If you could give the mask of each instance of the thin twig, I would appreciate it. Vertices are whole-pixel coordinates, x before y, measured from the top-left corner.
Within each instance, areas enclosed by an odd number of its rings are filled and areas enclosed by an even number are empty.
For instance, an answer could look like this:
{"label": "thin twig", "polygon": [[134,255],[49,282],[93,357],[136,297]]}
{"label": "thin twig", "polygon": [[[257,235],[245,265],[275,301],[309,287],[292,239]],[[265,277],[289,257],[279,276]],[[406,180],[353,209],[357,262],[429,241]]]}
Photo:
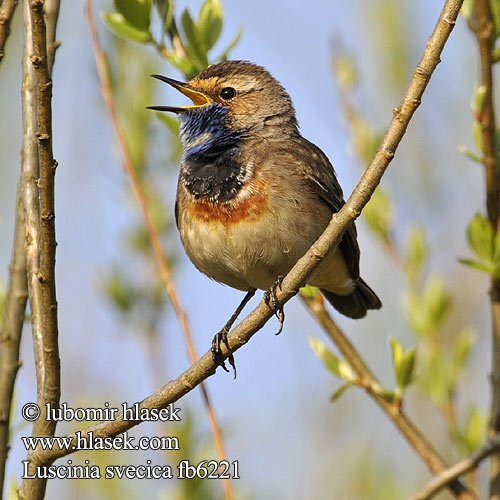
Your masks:
{"label": "thin twig", "polygon": [[[176,289],[173,282],[169,265],[162,247],[158,233],[151,216],[146,195],[135,170],[126,142],[125,135],[116,111],[105,55],[100,44],[96,27],[93,19],[91,1],[86,0],[86,14],[93,42],[95,59],[104,100],[110,114],[122,157],[123,166],[130,181],[133,193],[141,209],[148,231],[152,247],[159,267],[161,279],[180,323],[188,353],[189,360],[193,364],[198,359],[186,313],[180,303]],[[207,389],[204,384],[200,385],[202,397],[209,419],[210,425],[219,459],[227,461],[227,456],[220,427],[213,409]],[[234,497],[229,479],[222,479],[222,483],[226,500],[232,500]]]}
{"label": "thin twig", "polygon": [[3,0],[0,4],[0,63],[1,63],[5,54],[5,45],[10,33],[10,28],[12,19],[19,0]]}
{"label": "thin twig", "polygon": [[[485,88],[484,104],[477,117],[481,127],[483,163],[485,168],[486,205],[488,217],[493,227],[498,230],[499,226],[500,204],[499,196],[500,190],[498,151],[495,137],[496,129],[493,96],[494,92],[492,67],[493,63],[492,51],[494,38],[494,28],[489,0],[475,0],[476,19],[474,23],[469,24],[475,35],[479,46],[481,74],[481,85]],[[492,316],[492,360],[491,379],[492,395],[491,418],[489,428],[489,438],[493,439],[500,434],[500,280],[492,278],[490,285],[490,296]],[[494,452],[490,460],[490,500],[500,500],[500,452]]]}
{"label": "thin twig", "polygon": [[[35,171],[35,165],[23,165],[27,170],[23,174],[26,184],[24,188],[23,201],[25,210],[26,240],[26,250],[37,379],[37,403],[43,412],[33,426],[33,436],[54,436],[57,422],[45,419],[45,408],[47,403],[54,408],[58,407],[60,395],[60,365],[58,344],[57,306],[55,286],[55,258],[56,242],[55,237],[54,182],[56,164],[52,151],[52,84],[47,63],[47,47],[43,0],[33,0],[24,7],[25,24],[31,29],[25,31],[25,50],[23,63],[25,71],[25,77],[29,82],[29,103],[22,103],[26,112],[26,125],[31,138],[29,149],[37,147],[39,172]],[[19,499],[43,500],[47,480],[43,478],[24,479],[19,492]],[[31,450],[28,454],[30,476],[34,473],[37,463],[33,460]],[[36,95],[32,85],[36,83]],[[27,67],[32,64],[34,71]]]}
{"label": "thin twig", "polygon": [[[365,389],[368,394],[374,399],[396,426],[409,444],[424,461],[429,469],[436,474],[447,469],[447,464],[422,433],[403,411],[398,401],[390,400],[382,395],[378,389],[381,385],[350,341],[338,326],[325,308],[322,297],[312,298],[301,296],[303,301],[311,312],[323,327],[325,331],[337,347],[358,377],[357,385]],[[460,498],[474,498],[465,492],[464,486],[456,479],[448,484],[449,488]]]}
{"label": "thin twig", "polygon": [[36,90],[34,69],[31,60],[33,49],[30,8],[28,0],[23,0],[23,18],[24,34],[23,67],[22,105],[23,115],[23,142],[21,174],[22,194],[22,199],[24,211],[25,239],[25,252],[27,263],[27,276],[29,292],[31,318],[37,388],[42,387],[44,378],[43,367],[43,339],[41,295],[41,285],[38,279],[40,254],[39,242],[40,222],[39,196],[37,181],[39,175],[38,166],[38,152],[36,136],[37,120]]}
{"label": "thin twig", "polygon": [[431,498],[456,479],[476,469],[482,461],[492,454],[500,450],[500,438],[497,438],[491,441],[482,448],[465,459],[461,460],[452,466],[433,477],[427,484],[408,500],[427,500]]}
{"label": "thin twig", "polygon": [[23,210],[20,190],[18,190],[16,205],[16,219],[14,231],[14,240],[11,260],[9,268],[10,273],[5,305],[0,333],[0,500],[3,498],[3,488],[5,476],[5,469],[9,448],[9,438],[11,406],[17,372],[21,364],[19,357],[21,335],[24,322],[25,311],[28,295],[26,271],[26,259],[24,250],[25,232],[23,220]]}
{"label": "thin twig", "polygon": [[47,38],[47,63],[49,74],[52,75],[53,66],[55,61],[55,55],[56,51],[60,45],[60,42],[56,40],[56,36],[57,24],[59,16],[60,0],[45,0],[45,8],[44,8]]}
{"label": "thin twig", "polygon": [[[440,59],[440,55],[453,28],[463,0],[447,0],[434,30],[428,41],[421,60],[411,80],[400,107],[396,111],[378,152],[343,208],[333,216],[329,225],[323,234],[297,263],[283,280],[281,289],[276,290],[280,304],[284,304],[297,293],[297,291],[325,255],[339,243],[344,232],[350,223],[357,217],[377,186],[406,130],[428,82]],[[216,368],[209,350],[195,363],[174,380],[140,402],[140,408],[161,408],[177,401],[214,373]],[[234,328],[228,336],[229,350],[222,347],[224,358],[241,347],[272,317],[272,312],[262,300],[257,307]],[[85,438],[92,430],[94,438],[117,435],[135,426],[138,422],[124,420],[122,415],[117,415],[114,421],[104,422],[82,429],[81,436]],[[58,458],[71,454],[75,450],[54,448],[50,450],[44,450],[38,447],[35,452],[37,463],[49,464]],[[75,439],[76,435],[72,433],[71,437]]]}

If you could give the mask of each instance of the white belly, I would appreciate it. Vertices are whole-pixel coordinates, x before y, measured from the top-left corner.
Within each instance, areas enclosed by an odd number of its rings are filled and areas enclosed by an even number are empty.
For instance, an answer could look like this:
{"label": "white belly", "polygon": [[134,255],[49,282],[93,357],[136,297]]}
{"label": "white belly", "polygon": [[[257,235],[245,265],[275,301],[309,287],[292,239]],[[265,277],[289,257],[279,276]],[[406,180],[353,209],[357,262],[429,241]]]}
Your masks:
{"label": "white belly", "polygon": [[[303,220],[285,220],[271,212],[257,220],[243,221],[233,224],[225,225],[221,223],[193,218],[185,210],[179,221],[181,239],[187,254],[197,268],[212,279],[241,290],[260,289],[267,290],[281,276],[285,276],[295,263],[307,250],[321,232],[319,229],[304,230]],[[327,257],[314,272],[307,283],[338,293],[347,293],[351,291],[352,282],[339,251]]]}

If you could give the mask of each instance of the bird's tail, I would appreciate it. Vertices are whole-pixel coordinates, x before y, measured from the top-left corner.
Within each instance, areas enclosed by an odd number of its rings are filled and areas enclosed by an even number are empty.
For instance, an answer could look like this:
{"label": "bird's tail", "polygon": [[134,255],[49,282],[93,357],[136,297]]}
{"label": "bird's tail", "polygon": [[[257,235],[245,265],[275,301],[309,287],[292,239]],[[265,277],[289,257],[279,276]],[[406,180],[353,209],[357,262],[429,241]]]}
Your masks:
{"label": "bird's tail", "polygon": [[341,295],[321,289],[321,292],[337,311],[350,318],[357,319],[364,317],[366,314],[368,309],[380,309],[382,305],[381,301],[375,293],[366,283],[362,278],[358,278],[354,291],[347,295]]}

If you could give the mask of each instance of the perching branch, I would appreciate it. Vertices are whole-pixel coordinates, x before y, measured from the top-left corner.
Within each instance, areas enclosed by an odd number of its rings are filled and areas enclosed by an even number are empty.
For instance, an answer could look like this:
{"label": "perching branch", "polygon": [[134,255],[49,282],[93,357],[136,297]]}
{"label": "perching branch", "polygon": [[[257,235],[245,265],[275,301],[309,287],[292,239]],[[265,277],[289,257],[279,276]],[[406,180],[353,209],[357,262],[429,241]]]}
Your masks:
{"label": "perching branch", "polygon": [[[471,26],[477,39],[480,53],[481,83],[485,90],[484,104],[477,117],[481,127],[482,149],[482,159],[485,169],[486,198],[487,214],[493,228],[499,229],[500,199],[500,186],[498,152],[495,136],[496,128],[493,95],[493,74],[492,69],[493,59],[492,55],[494,28],[489,0],[475,0],[476,20]],[[491,418],[489,428],[489,437],[493,439],[500,434],[500,279],[491,278],[490,294],[492,317],[492,364],[491,377],[492,397]],[[492,455],[490,461],[490,499],[500,500],[500,452],[496,451]]]}
{"label": "perching branch", "polygon": [[500,438],[497,438],[491,441],[481,449],[433,477],[425,486],[408,500],[428,500],[461,476],[470,472],[477,468],[482,461],[492,454],[500,450]]}
{"label": "perching branch", "polygon": [[10,27],[13,16],[19,0],[3,0],[0,4],[0,63],[1,63],[5,54],[5,45],[10,33]]}
{"label": "perching branch", "polygon": [[[308,309],[316,318],[358,377],[356,384],[363,388],[373,398],[395,425],[409,444],[425,462],[427,466],[433,473],[437,474],[447,470],[447,464],[426,438],[404,412],[397,401],[392,401],[382,395],[378,389],[381,385],[350,341],[334,321],[324,306],[322,297],[313,298],[301,297]],[[465,499],[473,498],[458,479],[454,478],[446,484],[458,498]]]}
{"label": "perching branch", "polygon": [[[60,395],[60,365],[58,345],[57,305],[55,287],[55,248],[54,178],[56,165],[52,151],[52,122],[51,109],[52,87],[47,58],[46,27],[44,17],[44,0],[33,0],[24,4],[25,46],[23,61],[23,82],[25,86],[23,94],[23,133],[28,142],[27,151],[23,151],[23,201],[25,212],[26,252],[37,379],[37,402],[43,413],[33,426],[33,436],[54,436],[57,421],[45,420],[45,404],[49,402],[52,407],[58,407]],[[19,498],[34,500],[43,499],[47,479],[25,479],[19,491]],[[38,163],[28,163],[25,158],[27,154],[38,159],[39,172],[35,171]],[[30,475],[34,472],[35,464],[28,452]]]}
{"label": "perching branch", "polygon": [[[380,181],[400,142],[434,70],[439,62],[440,55],[456,21],[463,0],[447,0],[434,30],[428,41],[423,55],[414,73],[400,106],[396,109],[392,120],[377,153],[350,197],[342,209],[334,215],[327,229],[290,271],[283,281],[281,290],[277,291],[278,300],[283,304],[290,300],[325,255],[339,243],[344,232],[359,214]],[[148,409],[161,408],[177,401],[203,381],[215,373],[216,368],[210,350],[177,378],[140,402],[140,407]],[[250,339],[272,316],[272,311],[262,302],[228,334],[229,351],[222,346],[225,357],[247,343]],[[81,431],[81,436],[86,437],[92,430],[94,438],[117,435],[135,426],[139,422],[125,421],[122,415],[117,415],[116,420],[101,423],[87,427]],[[74,450],[64,450],[60,449],[44,450],[38,447],[32,457],[38,464],[49,464],[61,457],[71,454]]]}
{"label": "perching branch", "polygon": [[[93,42],[95,59],[104,100],[112,120],[114,130],[117,138],[125,172],[130,181],[133,193],[139,205],[147,227],[152,247],[159,269],[161,279],[178,318],[188,352],[189,361],[194,364],[198,358],[195,348],[187,316],[180,303],[176,289],[172,279],[170,267],[160,242],[159,236],[151,215],[146,195],[134,167],[127,145],[124,132],[116,111],[106,59],[100,43],[96,27],[93,20],[91,0],[86,0],[86,14]],[[207,389],[204,384],[200,385],[202,397],[208,416],[219,460],[228,461],[223,440],[222,431],[218,423]],[[234,500],[230,479],[221,479],[226,500]]]}

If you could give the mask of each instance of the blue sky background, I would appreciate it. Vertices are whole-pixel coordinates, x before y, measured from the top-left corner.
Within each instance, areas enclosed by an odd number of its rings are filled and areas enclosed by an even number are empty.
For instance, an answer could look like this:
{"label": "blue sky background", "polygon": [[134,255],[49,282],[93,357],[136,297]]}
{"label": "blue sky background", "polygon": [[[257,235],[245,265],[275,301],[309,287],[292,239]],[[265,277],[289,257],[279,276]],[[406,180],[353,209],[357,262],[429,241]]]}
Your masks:
{"label": "blue sky background", "polygon": [[[120,233],[130,221],[134,207],[124,208],[124,180],[112,131],[98,90],[92,51],[81,2],[62,2],[58,38],[63,44],[58,51],[54,73],[54,151],[60,166],[57,172],[57,270],[63,388],[62,397],[69,405],[135,402],[189,366],[178,324],[171,312],[162,326],[165,338],[159,363],[152,374],[140,342],[118,319],[98,289],[100,271],[121,254]],[[274,337],[278,322],[273,320],[237,353],[238,380],[220,371],[207,383],[224,432],[230,460],[240,460],[240,489],[254,498],[324,499],[326,490],[337,492],[332,498],[351,498],[344,493],[350,470],[363,456],[375,458],[376,468],[399,474],[408,494],[428,476],[423,465],[372,401],[356,389],[349,390],[337,404],[327,402],[337,382],[327,374],[308,346],[307,335],[323,336],[297,298],[286,306],[287,320],[282,336]],[[359,177],[359,169],[347,146],[348,137],[342,122],[331,69],[332,41],[339,40],[356,57],[362,80],[358,95],[362,110],[378,127],[386,127],[438,16],[442,1],[405,2],[401,29],[407,39],[410,65],[400,69],[406,82],[396,88],[384,78],[392,63],[385,58],[384,26],[381,0],[324,1],[256,0],[252,2],[224,1],[225,25],[219,48],[226,46],[240,25],[244,33],[231,58],[250,60],[268,68],[292,95],[303,135],[322,148],[332,161],[347,196]],[[445,275],[455,296],[456,310],[450,321],[455,325],[474,324],[479,338],[464,387],[463,407],[470,400],[484,407],[488,404],[488,315],[486,307],[486,279],[458,265],[455,257],[468,255],[463,229],[473,213],[483,208],[482,171],[460,156],[458,144],[472,145],[470,99],[477,72],[474,41],[460,19],[403,144],[383,181],[397,209],[397,236],[402,239],[409,225],[417,221],[428,230],[432,249],[431,268]],[[394,334],[407,346],[412,342],[400,306],[400,280],[390,261],[364,226],[359,223],[363,276],[379,293],[385,308],[358,322],[337,318],[386,385],[393,385],[387,337]],[[10,253],[20,145],[20,8],[0,74],[3,90],[0,94],[0,145],[2,152],[0,192],[0,275],[5,282]],[[177,234],[173,232],[179,260],[174,276],[182,303],[188,313],[199,354],[208,350],[213,334],[220,329],[242,297],[240,292],[218,285],[196,271],[183,254]],[[445,426],[434,409],[410,393],[408,411],[436,444],[446,443]],[[30,333],[26,328],[22,348],[23,368],[19,371],[17,405],[36,399]],[[201,433],[209,433],[198,390],[194,390],[179,403],[194,410]],[[76,497],[71,483],[51,481],[47,498],[89,498],[89,490]],[[7,476],[18,477],[24,451],[15,437]],[[172,212],[177,172],[171,172],[166,192]],[[158,71],[178,79],[180,75],[160,61]],[[166,103],[179,97],[164,87],[159,88]],[[20,434],[29,434],[17,411],[15,420]],[[153,499],[165,484],[148,485]],[[105,2],[95,2],[95,11],[107,8]],[[130,484],[131,499],[141,485]],[[195,13],[201,2],[188,3]],[[138,456],[133,463],[145,463],[145,456]],[[135,435],[149,434],[140,426]],[[179,13],[188,2],[178,1]],[[70,428],[61,424],[59,432]]]}

